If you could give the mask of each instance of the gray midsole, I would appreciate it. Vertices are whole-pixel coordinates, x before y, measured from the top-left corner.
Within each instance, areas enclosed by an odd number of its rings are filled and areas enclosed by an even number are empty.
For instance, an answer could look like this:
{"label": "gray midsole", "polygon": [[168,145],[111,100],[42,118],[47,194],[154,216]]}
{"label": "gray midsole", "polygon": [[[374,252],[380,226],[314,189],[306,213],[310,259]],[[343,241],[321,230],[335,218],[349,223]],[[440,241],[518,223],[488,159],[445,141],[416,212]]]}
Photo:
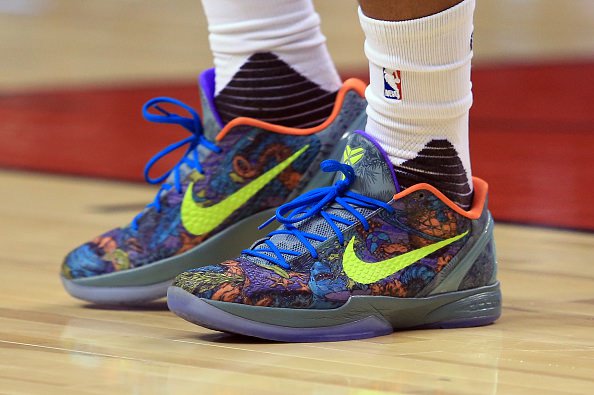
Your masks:
{"label": "gray midsole", "polygon": [[255,306],[201,299],[207,303],[230,314],[247,319],[273,325],[307,328],[340,325],[371,316],[375,316],[386,320],[396,329],[408,328],[452,320],[474,319],[484,316],[499,316],[501,309],[501,296],[499,282],[494,284],[478,288],[453,292],[421,298],[405,298],[374,296],[353,296],[342,306],[335,309],[296,309]]}
{"label": "gray midsole", "polygon": [[183,253],[151,264],[128,270],[92,277],[70,280],[74,283],[82,286],[103,287],[146,286],[171,280],[184,271],[196,268],[219,263],[227,259],[236,258],[242,250],[250,246],[254,240],[263,237],[268,233],[269,229],[258,230],[258,226],[274,215],[276,208],[272,208],[253,215],[240,221],[193,248]]}

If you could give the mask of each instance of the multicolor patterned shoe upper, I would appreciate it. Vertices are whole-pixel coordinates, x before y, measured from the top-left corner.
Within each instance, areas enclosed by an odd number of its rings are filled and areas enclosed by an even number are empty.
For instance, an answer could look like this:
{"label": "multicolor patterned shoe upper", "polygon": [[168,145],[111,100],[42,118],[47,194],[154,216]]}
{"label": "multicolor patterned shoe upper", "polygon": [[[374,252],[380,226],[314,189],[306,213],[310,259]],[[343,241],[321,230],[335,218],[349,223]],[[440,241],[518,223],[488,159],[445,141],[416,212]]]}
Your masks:
{"label": "multicolor patterned shoe upper", "polygon": [[[436,279],[469,240],[478,237],[475,230],[486,224],[488,214],[485,203],[487,187],[483,180],[477,179],[476,203],[471,214],[461,210],[434,188],[424,184],[400,192],[391,165],[378,145],[368,136],[358,131],[349,138],[343,159],[344,165],[324,162],[326,170],[341,170],[333,187],[311,192],[280,207],[276,218],[284,225],[234,260],[185,272],[178,276],[174,284],[201,298],[254,305],[291,308],[333,308],[343,305],[352,295],[373,295],[407,297],[426,296]],[[477,259],[475,271],[471,270],[462,283],[464,287],[481,286],[492,278],[493,249],[489,246]],[[332,196],[321,208],[315,205],[326,197]]]}
{"label": "multicolor patterned shoe upper", "polygon": [[[195,135],[182,161],[166,180],[155,201],[151,204],[128,225],[111,230],[72,251],[65,259],[61,274],[67,278],[83,278],[143,266],[187,251],[231,224],[258,212],[281,205],[299,191],[311,179],[321,160],[329,154],[346,129],[364,109],[365,103],[361,96],[353,90],[346,89],[343,93],[341,105],[331,122],[316,133],[304,133],[300,136],[271,132],[267,126],[254,122],[245,122],[224,128],[224,137],[215,143],[215,137],[219,135],[222,127],[212,104],[214,72],[210,70],[200,75],[204,126],[193,126],[194,118],[182,118],[160,107],[161,102],[180,103],[171,99],[157,99],[148,103],[147,111],[159,110],[162,115],[148,114],[148,119],[164,123],[178,123]],[[153,159],[146,168],[153,164]]]}

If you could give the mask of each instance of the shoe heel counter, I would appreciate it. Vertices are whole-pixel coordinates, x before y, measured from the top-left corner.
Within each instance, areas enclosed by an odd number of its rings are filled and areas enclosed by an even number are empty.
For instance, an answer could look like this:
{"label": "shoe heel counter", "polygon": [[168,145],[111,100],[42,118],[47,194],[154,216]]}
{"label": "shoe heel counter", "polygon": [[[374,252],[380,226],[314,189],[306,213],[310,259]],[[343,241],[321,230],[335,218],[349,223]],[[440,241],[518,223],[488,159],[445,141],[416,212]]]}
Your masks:
{"label": "shoe heel counter", "polygon": [[479,229],[485,229],[484,234],[485,239],[482,243],[484,246],[462,279],[457,290],[463,290],[496,284],[497,280],[497,261],[496,246],[494,238],[494,220],[491,213],[488,208],[489,197],[486,195],[483,211],[477,223]]}
{"label": "shoe heel counter", "polygon": [[462,249],[457,255],[436,277],[431,285],[427,289],[424,295],[433,295],[446,292],[452,292],[485,286],[496,283],[496,275],[497,267],[495,245],[493,234],[494,221],[485,204],[483,212],[480,218],[472,222],[470,238]]}
{"label": "shoe heel counter", "polygon": [[478,256],[463,278],[458,288],[459,291],[464,290],[481,287],[494,284],[497,280],[497,259],[495,242],[492,231],[488,236],[488,240],[482,251]]}

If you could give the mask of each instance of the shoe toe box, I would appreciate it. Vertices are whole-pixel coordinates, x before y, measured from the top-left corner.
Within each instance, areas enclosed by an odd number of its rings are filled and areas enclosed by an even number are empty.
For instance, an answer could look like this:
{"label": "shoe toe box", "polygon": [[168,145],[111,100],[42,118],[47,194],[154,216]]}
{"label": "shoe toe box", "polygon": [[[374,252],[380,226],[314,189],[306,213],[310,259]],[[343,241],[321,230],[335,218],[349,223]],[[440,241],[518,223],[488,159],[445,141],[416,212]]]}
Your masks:
{"label": "shoe toe box", "polygon": [[74,279],[90,277],[102,274],[108,271],[109,262],[104,261],[91,247],[88,243],[80,246],[69,253],[65,258],[62,264],[62,276],[68,279]]}
{"label": "shoe toe box", "polygon": [[127,252],[118,247],[110,233],[115,231],[111,231],[90,242],[88,242],[72,250],[65,258],[62,264],[61,273],[64,278],[71,279],[87,278],[128,269],[131,267],[131,260]]}
{"label": "shoe toe box", "polygon": [[236,261],[228,261],[223,263],[190,270],[182,273],[176,277],[172,285],[181,288],[190,293],[200,298],[233,302],[237,302],[244,285],[245,279],[241,270],[235,265]]}
{"label": "shoe toe box", "polygon": [[307,274],[272,270],[271,267],[261,266],[240,258],[236,260],[230,260],[217,265],[208,266],[184,272],[175,279],[173,285],[181,288],[197,297],[212,300],[253,305],[297,308],[310,307],[312,300],[311,292],[307,286]]}

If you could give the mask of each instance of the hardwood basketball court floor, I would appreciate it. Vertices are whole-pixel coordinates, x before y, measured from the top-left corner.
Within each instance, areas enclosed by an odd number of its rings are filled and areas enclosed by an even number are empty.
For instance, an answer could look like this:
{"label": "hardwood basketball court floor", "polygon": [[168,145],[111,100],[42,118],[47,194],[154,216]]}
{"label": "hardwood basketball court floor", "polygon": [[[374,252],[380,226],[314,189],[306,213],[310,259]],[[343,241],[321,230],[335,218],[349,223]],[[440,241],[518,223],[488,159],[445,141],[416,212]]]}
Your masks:
{"label": "hardwood basketball court floor", "polygon": [[65,253],[72,247],[117,224],[125,224],[153,194],[155,189],[134,184],[8,171],[0,172],[2,233],[0,248],[2,267],[2,287],[0,291],[0,393],[81,394],[113,393],[196,394],[399,394],[515,394],[592,393],[594,364],[594,275],[588,268],[594,252],[594,234],[499,224],[495,230],[504,300],[503,317],[491,326],[466,329],[407,331],[367,340],[312,344],[282,344],[223,334],[189,324],[170,313],[163,301],[132,310],[99,308],[70,298],[61,287],[57,270]]}

